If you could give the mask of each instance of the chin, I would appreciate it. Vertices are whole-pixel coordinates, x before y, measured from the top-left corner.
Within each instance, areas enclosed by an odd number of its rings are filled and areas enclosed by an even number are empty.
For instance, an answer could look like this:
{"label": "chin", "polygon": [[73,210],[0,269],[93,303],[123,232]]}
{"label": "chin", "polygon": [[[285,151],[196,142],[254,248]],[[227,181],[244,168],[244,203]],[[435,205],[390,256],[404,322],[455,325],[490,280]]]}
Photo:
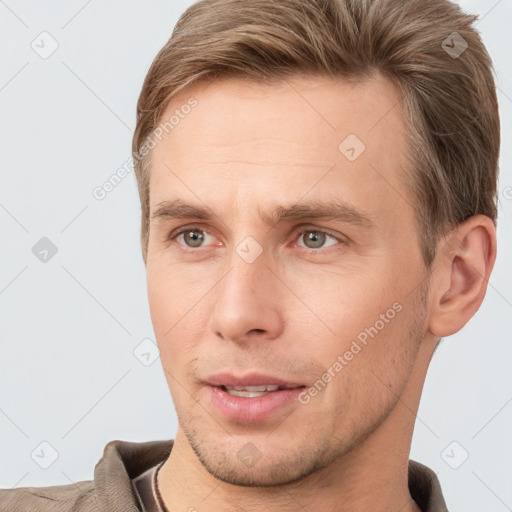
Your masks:
{"label": "chin", "polygon": [[190,445],[196,454],[203,467],[215,478],[228,484],[249,487],[269,487],[290,484],[300,480],[326,467],[334,461],[337,455],[329,439],[323,442],[311,441],[310,446],[298,437],[286,436],[287,442],[293,442],[293,446],[287,447],[286,441],[275,436],[266,434],[255,436],[248,435],[236,436],[214,436],[210,439],[199,439],[196,432],[191,436],[187,435]]}

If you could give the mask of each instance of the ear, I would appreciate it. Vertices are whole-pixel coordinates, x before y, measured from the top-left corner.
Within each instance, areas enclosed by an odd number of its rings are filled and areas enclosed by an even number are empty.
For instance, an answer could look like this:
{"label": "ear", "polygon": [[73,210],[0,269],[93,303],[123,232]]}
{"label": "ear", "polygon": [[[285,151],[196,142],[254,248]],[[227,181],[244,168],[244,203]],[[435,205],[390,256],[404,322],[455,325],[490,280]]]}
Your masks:
{"label": "ear", "polygon": [[478,310],[486,293],[488,281],[496,258],[496,232],[494,223],[488,216],[477,215],[471,217],[459,225],[439,241],[435,260],[432,266],[433,270],[431,294],[431,310],[429,318],[429,330],[435,337],[444,337],[458,332]]}

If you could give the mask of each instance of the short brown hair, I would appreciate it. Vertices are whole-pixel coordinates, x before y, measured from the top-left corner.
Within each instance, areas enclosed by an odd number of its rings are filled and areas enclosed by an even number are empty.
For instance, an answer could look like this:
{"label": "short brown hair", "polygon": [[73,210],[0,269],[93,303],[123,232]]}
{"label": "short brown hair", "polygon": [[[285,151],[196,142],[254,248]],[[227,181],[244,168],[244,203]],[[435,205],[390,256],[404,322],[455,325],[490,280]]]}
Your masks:
{"label": "short brown hair", "polygon": [[149,229],[149,151],[140,152],[160,122],[163,113],[171,98],[187,86],[202,79],[213,80],[218,77],[243,77],[259,82],[273,83],[296,75],[315,74],[344,79],[369,78],[379,71],[400,89],[409,143],[408,160],[413,168],[404,178],[409,186],[416,210],[419,239],[425,264],[429,267],[434,257],[438,239],[459,223],[476,214],[486,215],[496,223],[497,180],[500,133],[498,108],[491,59],[478,33],[471,25],[479,17],[463,13],[457,4],[445,0],[202,0],[188,8],[180,18],[169,40],[155,58],[145,79],[137,106],[137,122],[132,145],[135,171],[141,203],[141,236],[143,259],[146,264]]}

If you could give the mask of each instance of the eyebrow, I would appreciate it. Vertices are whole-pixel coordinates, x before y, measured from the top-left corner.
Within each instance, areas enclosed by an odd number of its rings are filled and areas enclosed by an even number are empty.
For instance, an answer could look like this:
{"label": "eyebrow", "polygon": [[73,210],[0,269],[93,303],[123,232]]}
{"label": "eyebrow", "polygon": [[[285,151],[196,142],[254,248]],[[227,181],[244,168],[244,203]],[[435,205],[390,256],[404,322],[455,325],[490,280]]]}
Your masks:
{"label": "eyebrow", "polygon": [[[358,210],[352,206],[339,201],[322,202],[318,201],[313,201],[306,203],[296,204],[289,206],[278,206],[271,212],[266,212],[258,208],[258,213],[263,221],[270,226],[283,221],[287,221],[313,219],[336,220],[355,225],[362,228],[370,228],[375,227],[375,223],[370,216]],[[205,207],[188,204],[179,199],[164,201],[156,205],[156,209],[151,216],[151,221],[157,221],[171,219],[194,219],[210,221],[217,217],[211,210]]]}

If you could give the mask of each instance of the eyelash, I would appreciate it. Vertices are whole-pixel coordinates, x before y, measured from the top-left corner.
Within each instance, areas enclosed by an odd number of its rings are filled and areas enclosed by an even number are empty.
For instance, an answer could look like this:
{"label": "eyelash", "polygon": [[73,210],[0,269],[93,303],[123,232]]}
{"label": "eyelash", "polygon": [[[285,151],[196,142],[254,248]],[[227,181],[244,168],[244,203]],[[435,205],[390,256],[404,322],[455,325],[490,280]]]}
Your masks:
{"label": "eyelash", "polygon": [[[178,232],[173,232],[168,236],[167,241],[169,245],[177,242],[177,238],[183,234],[190,231],[198,231],[210,235],[212,234],[199,226],[192,225],[181,228]],[[324,234],[339,242],[347,243],[347,241],[331,234],[331,233],[321,229],[313,229],[309,228],[307,229],[303,229],[294,233],[294,237],[300,238],[306,233],[310,232]],[[301,250],[310,254],[316,254],[320,253],[322,248],[317,249],[313,249],[305,247],[300,247]],[[185,246],[185,250],[195,252],[197,252],[206,248],[202,247],[194,248]]]}

